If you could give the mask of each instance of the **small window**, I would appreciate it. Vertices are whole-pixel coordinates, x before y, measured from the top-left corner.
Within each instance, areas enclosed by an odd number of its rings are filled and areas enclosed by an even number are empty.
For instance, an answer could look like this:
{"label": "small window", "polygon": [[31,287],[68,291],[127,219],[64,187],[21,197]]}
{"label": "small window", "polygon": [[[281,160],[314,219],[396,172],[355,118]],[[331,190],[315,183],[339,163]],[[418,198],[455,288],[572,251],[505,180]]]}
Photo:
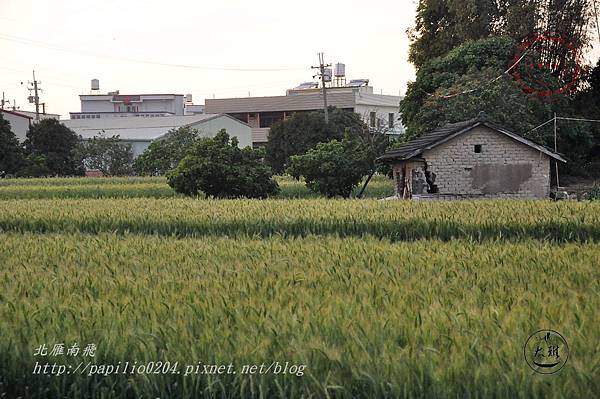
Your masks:
{"label": "small window", "polygon": [[480,144],[476,144],[478,145],[474,145],[474,152],[477,153],[481,153],[482,151],[482,145]]}
{"label": "small window", "polygon": [[388,116],[388,120],[389,128],[392,129],[394,128],[394,124],[395,114],[393,113],[389,113]]}
{"label": "small window", "polygon": [[375,128],[376,124],[376,112],[370,112],[370,127]]}

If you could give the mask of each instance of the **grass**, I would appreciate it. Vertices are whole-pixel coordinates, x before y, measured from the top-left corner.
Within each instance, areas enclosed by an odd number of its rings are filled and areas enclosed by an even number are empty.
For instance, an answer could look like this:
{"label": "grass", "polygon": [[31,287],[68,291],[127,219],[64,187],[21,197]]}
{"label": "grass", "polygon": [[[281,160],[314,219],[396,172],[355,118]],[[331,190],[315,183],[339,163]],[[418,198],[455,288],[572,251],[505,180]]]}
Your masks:
{"label": "grass", "polygon": [[[6,234],[2,236],[0,280],[5,288],[0,295],[0,371],[7,396],[17,396],[27,384],[29,397],[311,397],[503,397],[593,397],[600,389],[599,371],[600,355],[596,347],[600,339],[600,274],[597,267],[598,251],[597,244],[553,244],[537,241],[483,245],[461,241],[396,243],[372,238],[232,239],[214,237],[191,239],[151,236]],[[165,361],[245,364],[278,361],[307,365],[304,375],[258,375],[188,376],[178,375],[92,376],[69,375],[50,378],[28,374],[37,360],[32,353],[37,345],[60,342],[97,343],[96,363]],[[574,350],[568,365],[554,377],[535,375],[526,364],[521,350],[528,336],[542,325],[560,330]],[[64,357],[58,357],[59,363],[76,365]]]}
{"label": "grass", "polygon": [[460,238],[479,241],[501,239],[519,240],[529,238],[558,241],[600,241],[600,202],[511,201],[431,202],[309,199],[295,200],[196,200],[184,198],[159,199],[136,199],[36,200],[0,201],[0,232],[69,233],[95,234],[104,232],[144,234],[184,237],[220,236],[299,237],[310,235],[353,236],[371,236],[393,240],[444,239]]}
{"label": "grass", "polygon": [[[42,178],[20,179],[0,179],[0,200],[19,199],[63,199],[70,198],[77,199],[100,198],[168,198],[179,196],[168,185],[164,177],[141,177],[95,178],[88,177],[84,178]],[[311,198],[320,198],[319,194],[312,192],[301,182],[295,180],[288,176],[277,176],[276,179],[280,185],[281,191],[277,198],[286,199]],[[392,182],[384,176],[377,176],[369,184],[364,196],[368,198],[383,198],[393,195],[393,189]],[[360,191],[360,187],[355,190],[354,196]]]}
{"label": "grass", "polygon": [[[0,180],[0,398],[301,398],[588,398],[600,393],[600,268],[600,202],[500,201],[422,202],[374,200],[390,195],[391,183],[379,177],[370,186],[370,200],[331,200],[317,198],[300,183],[280,177],[281,196],[270,200],[208,200],[175,196],[161,178]],[[32,373],[36,362],[76,366],[90,358],[93,364],[162,361],[177,362],[182,373],[189,364],[234,364],[238,372],[243,365],[278,362],[305,365],[304,374],[225,374],[221,375],[131,374],[42,376]],[[531,332],[548,328],[559,331],[571,346],[571,356],[562,371],[546,377],[532,372],[523,357],[523,346]],[[38,345],[96,343],[96,357],[33,356]]]}

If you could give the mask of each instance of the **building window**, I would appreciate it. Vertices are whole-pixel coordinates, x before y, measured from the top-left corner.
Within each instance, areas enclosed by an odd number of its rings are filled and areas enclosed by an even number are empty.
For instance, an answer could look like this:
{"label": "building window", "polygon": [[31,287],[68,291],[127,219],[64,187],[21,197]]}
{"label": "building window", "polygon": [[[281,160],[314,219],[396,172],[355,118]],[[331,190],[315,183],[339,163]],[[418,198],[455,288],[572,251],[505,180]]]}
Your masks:
{"label": "building window", "polygon": [[275,123],[283,120],[284,118],[284,113],[282,112],[263,112],[265,113],[260,113],[259,120],[260,118],[260,128],[269,128]]}
{"label": "building window", "polygon": [[474,145],[474,152],[477,153],[481,153],[482,151],[482,145],[480,144],[476,144],[478,145]]}
{"label": "building window", "polygon": [[248,123],[248,113],[234,113],[229,115],[245,123]]}
{"label": "building window", "polygon": [[376,126],[376,112],[370,112],[370,122],[369,124],[371,128],[375,128]]}
{"label": "building window", "polygon": [[393,113],[389,113],[388,116],[388,124],[390,129],[393,129],[394,127],[395,118],[395,114]]}

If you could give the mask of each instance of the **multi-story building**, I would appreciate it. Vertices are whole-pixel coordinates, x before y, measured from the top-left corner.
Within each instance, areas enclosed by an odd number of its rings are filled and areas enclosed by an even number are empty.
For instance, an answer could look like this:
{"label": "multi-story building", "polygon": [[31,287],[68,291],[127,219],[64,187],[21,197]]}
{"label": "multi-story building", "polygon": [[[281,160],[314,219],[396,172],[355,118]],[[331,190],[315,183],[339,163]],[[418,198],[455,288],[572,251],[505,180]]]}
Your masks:
{"label": "multi-story building", "polygon": [[70,119],[93,119],[111,117],[146,117],[179,116],[184,115],[185,96],[181,94],[121,94],[117,91],[106,94],[92,94],[80,95],[81,107],[81,112],[70,112]]}
{"label": "multi-story building", "polygon": [[80,95],[81,108],[81,112],[70,112],[70,119],[94,119],[118,117],[154,117],[173,116],[194,115],[203,113],[203,105],[194,105],[192,101],[192,95],[174,94],[121,94],[118,90],[104,94],[100,93],[99,79],[92,79],[90,94]]}
{"label": "multi-story building", "polygon": [[[262,146],[267,142],[269,130],[274,123],[287,119],[295,113],[322,110],[324,105],[322,90],[314,86],[302,85],[299,88],[288,90],[285,96],[253,97],[239,98],[209,99],[205,100],[205,113],[226,113],[248,124],[252,127],[253,146]],[[327,104],[344,110],[358,113],[369,127],[374,129],[379,128],[388,134],[397,136],[404,133],[404,129],[399,119],[399,112],[400,96],[374,94],[372,86],[364,86],[369,81],[362,81],[361,85],[348,85],[341,87],[333,87],[327,88]]]}

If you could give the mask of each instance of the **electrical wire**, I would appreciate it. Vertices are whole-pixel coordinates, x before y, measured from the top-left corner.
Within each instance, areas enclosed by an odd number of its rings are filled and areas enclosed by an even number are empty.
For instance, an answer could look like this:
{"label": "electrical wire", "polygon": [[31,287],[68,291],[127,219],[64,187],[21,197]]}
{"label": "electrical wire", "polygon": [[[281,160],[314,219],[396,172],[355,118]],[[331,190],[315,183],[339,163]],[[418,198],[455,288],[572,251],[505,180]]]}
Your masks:
{"label": "electrical wire", "polygon": [[557,117],[549,120],[537,126],[525,133],[525,135],[526,135],[550,123],[556,121],[554,120],[576,121],[589,122],[600,123],[600,120],[593,119],[579,118],[561,117]]}
{"label": "electrical wire", "polygon": [[504,76],[508,74],[515,67],[519,64],[524,57],[527,52],[527,49],[517,61],[512,64],[509,68],[495,78],[490,80],[486,83],[477,88],[463,91],[449,95],[438,95],[426,92],[422,90],[424,93],[431,97],[436,97],[446,99],[452,98],[460,95],[469,94],[483,89],[484,87],[494,83]]}
{"label": "electrical wire", "polygon": [[204,66],[169,63],[150,61],[126,57],[114,56],[107,54],[68,49],[48,43],[6,34],[0,32],[0,40],[8,41],[52,50],[103,58],[107,58],[129,62],[168,67],[217,71],[238,72],[278,72],[303,70],[307,68],[236,68],[222,67]]}

